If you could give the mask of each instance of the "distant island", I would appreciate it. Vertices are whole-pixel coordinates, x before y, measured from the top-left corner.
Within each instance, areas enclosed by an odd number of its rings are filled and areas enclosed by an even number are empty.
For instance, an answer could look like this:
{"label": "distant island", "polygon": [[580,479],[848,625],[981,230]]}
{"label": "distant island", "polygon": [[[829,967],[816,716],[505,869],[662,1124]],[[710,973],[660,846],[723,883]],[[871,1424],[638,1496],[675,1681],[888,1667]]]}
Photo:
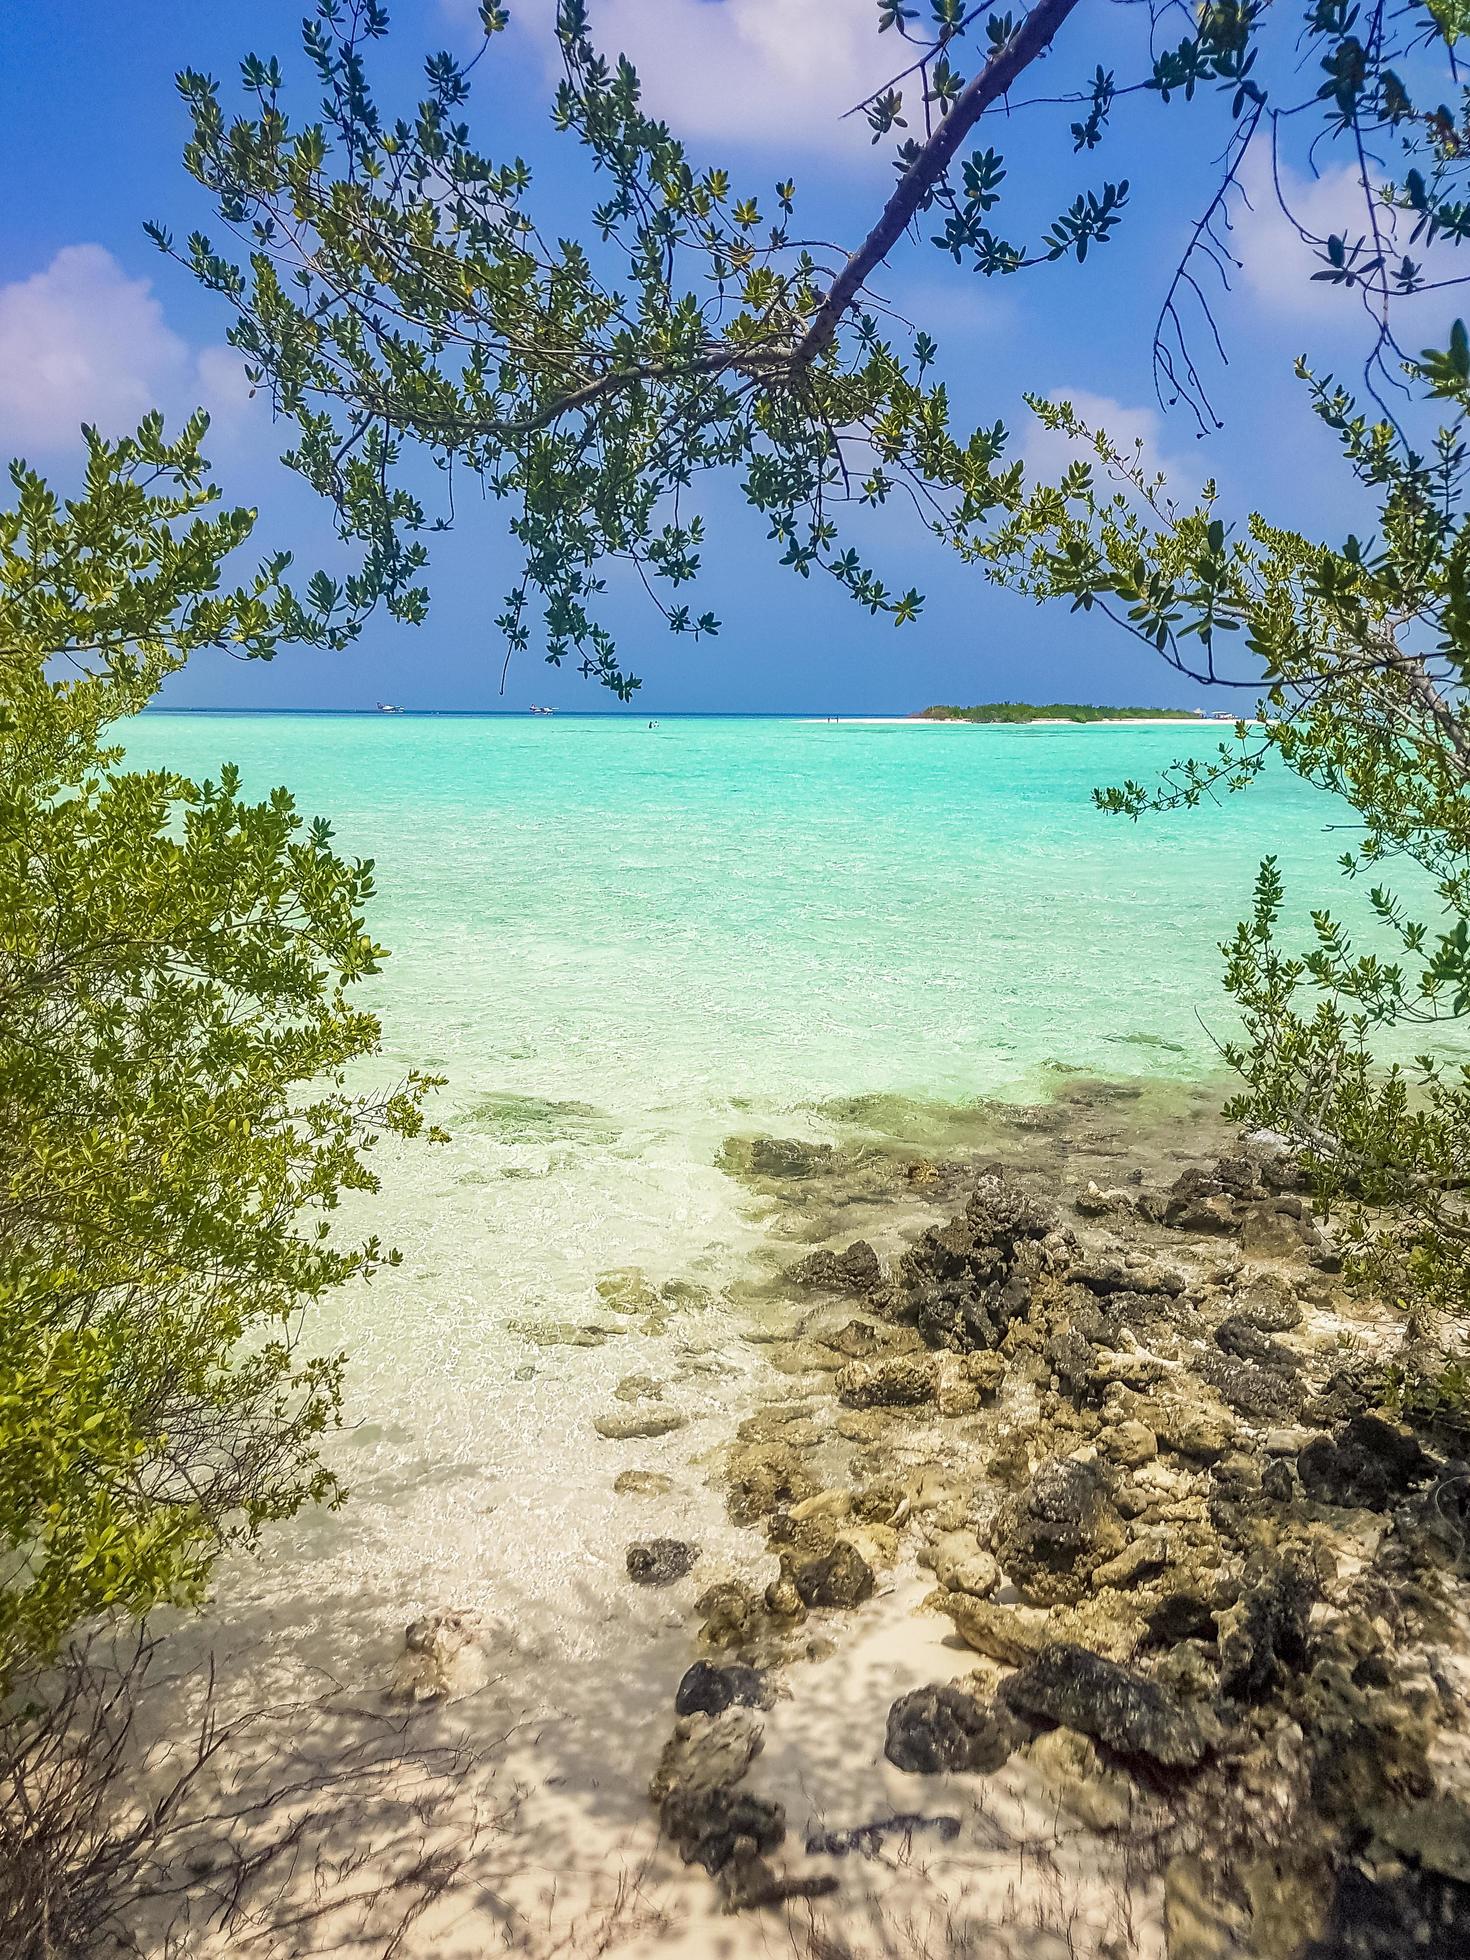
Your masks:
{"label": "distant island", "polygon": [[983,723],[1074,722],[1080,723],[1148,720],[1176,721],[1202,718],[1188,709],[1121,706],[1103,706],[1075,703],[1033,704],[1007,701],[968,706],[932,705],[919,712],[913,719]]}

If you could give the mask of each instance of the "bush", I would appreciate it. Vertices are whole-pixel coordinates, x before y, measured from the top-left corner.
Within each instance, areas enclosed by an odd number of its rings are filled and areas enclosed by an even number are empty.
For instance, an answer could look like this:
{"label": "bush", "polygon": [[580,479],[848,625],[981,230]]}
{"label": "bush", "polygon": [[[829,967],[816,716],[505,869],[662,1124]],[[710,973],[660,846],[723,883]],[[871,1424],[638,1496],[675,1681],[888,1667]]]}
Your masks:
{"label": "bush", "polygon": [[198,1599],[218,1552],[308,1502],[335,1503],[341,1494],[318,1449],[339,1411],[341,1356],[301,1354],[301,1318],[315,1299],[394,1255],[331,1235],[326,1217],[344,1191],[376,1189],[367,1154],[381,1132],[420,1133],[426,1077],[376,1095],[349,1092],[347,1068],[377,1049],[378,1022],[348,1004],[348,988],[377,971],[383,953],[363,929],[373,866],[337,857],[325,822],[305,823],[284,789],[253,805],[228,765],[213,783],[126,769],[106,733],[201,646],[268,658],[284,639],[346,640],[330,590],[309,611],[281,584],[282,558],[233,591],[221,589],[222,562],[249,536],[253,513],[216,510],[200,456],[202,416],[170,444],[157,417],[115,446],[88,431],[85,491],[65,506],[24,464],[12,465],[15,505],[0,517],[0,1486],[0,1697],[15,1689],[95,1616]]}

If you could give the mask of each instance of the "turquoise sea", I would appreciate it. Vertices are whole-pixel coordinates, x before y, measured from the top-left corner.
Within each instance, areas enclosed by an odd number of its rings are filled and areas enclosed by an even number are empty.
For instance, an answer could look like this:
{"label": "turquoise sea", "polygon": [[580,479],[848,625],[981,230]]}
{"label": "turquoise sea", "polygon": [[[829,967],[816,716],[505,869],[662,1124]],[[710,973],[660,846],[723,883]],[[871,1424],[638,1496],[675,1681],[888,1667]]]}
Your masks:
{"label": "turquoise sea", "polygon": [[[326,1597],[373,1597],[398,1610],[468,1598],[555,1606],[558,1637],[593,1650],[606,1635],[618,1549],[630,1535],[609,1486],[623,1464],[687,1464],[704,1422],[745,1391],[759,1360],[707,1307],[652,1339],[617,1329],[599,1346],[546,1345],[535,1329],[562,1322],[609,1328],[595,1276],[626,1266],[721,1293],[760,1249],[766,1221],[716,1157],[732,1131],[841,1139],[851,1117],[907,1110],[918,1146],[926,1123],[987,1096],[1043,1100],[1070,1071],[1199,1082],[1219,1068],[1215,1043],[1230,1031],[1216,945],[1243,912],[1260,855],[1275,851],[1303,905],[1320,892],[1341,847],[1328,801],[1280,774],[1222,806],[1132,825],[1094,810],[1092,786],[1154,771],[1221,738],[1196,727],[997,728],[659,716],[623,717],[149,715],[126,730],[129,760],[207,774],[234,758],[253,792],[287,783],[305,813],[328,815],[343,850],[375,859],[379,893],[371,925],[394,954],[371,997],[383,1020],[388,1071],[420,1066],[448,1076],[439,1111],[453,1142],[383,1153],[384,1190],[364,1222],[403,1249],[405,1265],[341,1299],[311,1332],[352,1354],[351,1429],[339,1444],[355,1494],[348,1514],[301,1523],[242,1584],[284,1624],[303,1625]],[[694,1427],[636,1450],[603,1442],[591,1428],[620,1378],[643,1370]],[[587,1593],[579,1628],[567,1629],[571,1579]]]}

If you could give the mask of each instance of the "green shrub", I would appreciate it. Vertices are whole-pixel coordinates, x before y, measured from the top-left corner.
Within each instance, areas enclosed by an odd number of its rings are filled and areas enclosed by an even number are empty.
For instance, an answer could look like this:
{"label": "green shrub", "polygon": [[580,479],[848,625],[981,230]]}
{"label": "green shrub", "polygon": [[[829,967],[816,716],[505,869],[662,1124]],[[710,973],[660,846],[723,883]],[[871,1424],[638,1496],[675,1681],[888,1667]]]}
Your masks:
{"label": "green shrub", "polygon": [[373,867],[335,856],[325,822],[304,823],[285,789],[250,804],[228,765],[213,783],[126,769],[106,733],[201,646],[267,658],[284,638],[349,638],[329,609],[306,610],[281,583],[282,558],[233,591],[221,588],[221,563],[248,538],[252,513],[216,510],[199,454],[203,417],[170,444],[157,417],[113,446],[88,431],[85,489],[65,505],[24,465],[13,465],[14,507],[0,515],[0,1693],[57,1653],[71,1632],[98,1615],[197,1599],[218,1551],[307,1502],[337,1502],[338,1489],[317,1451],[339,1408],[341,1356],[300,1353],[301,1318],[314,1300],[393,1254],[331,1236],[325,1218],[343,1191],[376,1188],[366,1153],[380,1132],[419,1133],[426,1078],[371,1096],[350,1092],[345,1071],[377,1048],[377,1021],[348,1004],[348,988],[377,971],[382,952],[363,929]]}

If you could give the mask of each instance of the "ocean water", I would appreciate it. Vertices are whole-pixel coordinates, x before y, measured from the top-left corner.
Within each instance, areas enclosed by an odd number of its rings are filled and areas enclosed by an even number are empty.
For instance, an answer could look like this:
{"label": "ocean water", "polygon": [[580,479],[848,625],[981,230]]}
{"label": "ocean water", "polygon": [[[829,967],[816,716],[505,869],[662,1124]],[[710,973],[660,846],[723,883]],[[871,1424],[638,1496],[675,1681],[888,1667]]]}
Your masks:
{"label": "ocean water", "polygon": [[[763,1362],[721,1300],[764,1251],[769,1212],[719,1166],[725,1137],[759,1131],[841,1141],[854,1122],[909,1127],[916,1145],[985,1098],[1044,1099],[1076,1072],[1144,1081],[1207,1083],[1231,1025],[1216,946],[1245,908],[1258,858],[1275,851],[1303,908],[1322,888],[1339,848],[1326,800],[1280,774],[1217,808],[1130,825],[1093,809],[1092,786],[1152,772],[1220,738],[1185,726],[1024,729],[660,717],[367,717],[153,715],[126,729],[129,760],[207,774],[233,758],[252,792],[287,783],[305,813],[328,815],[343,851],[375,860],[379,895],[370,922],[393,956],[368,996],[383,1019],[386,1074],[417,1065],[449,1078],[437,1112],[453,1142],[382,1152],[383,1193],[349,1217],[402,1249],[404,1266],[340,1297],[307,1332],[351,1354],[349,1428],[333,1446],[354,1493],[349,1509],[279,1531],[261,1560],[225,1578],[221,1613],[242,1650],[284,1652],[296,1634],[325,1643],[334,1665],[426,1605],[507,1609],[582,1662],[631,1638],[620,1553],[635,1525],[611,1480],[630,1464],[676,1473],[705,1543],[723,1530],[695,1467],[734,1403],[756,1391]],[[627,1374],[647,1373],[691,1427],[639,1446],[604,1442],[591,1427]],[[613,1322],[595,1288],[597,1275],[630,1267],[685,1289],[652,1337]],[[585,1347],[546,1342],[565,1323],[601,1330]]]}

